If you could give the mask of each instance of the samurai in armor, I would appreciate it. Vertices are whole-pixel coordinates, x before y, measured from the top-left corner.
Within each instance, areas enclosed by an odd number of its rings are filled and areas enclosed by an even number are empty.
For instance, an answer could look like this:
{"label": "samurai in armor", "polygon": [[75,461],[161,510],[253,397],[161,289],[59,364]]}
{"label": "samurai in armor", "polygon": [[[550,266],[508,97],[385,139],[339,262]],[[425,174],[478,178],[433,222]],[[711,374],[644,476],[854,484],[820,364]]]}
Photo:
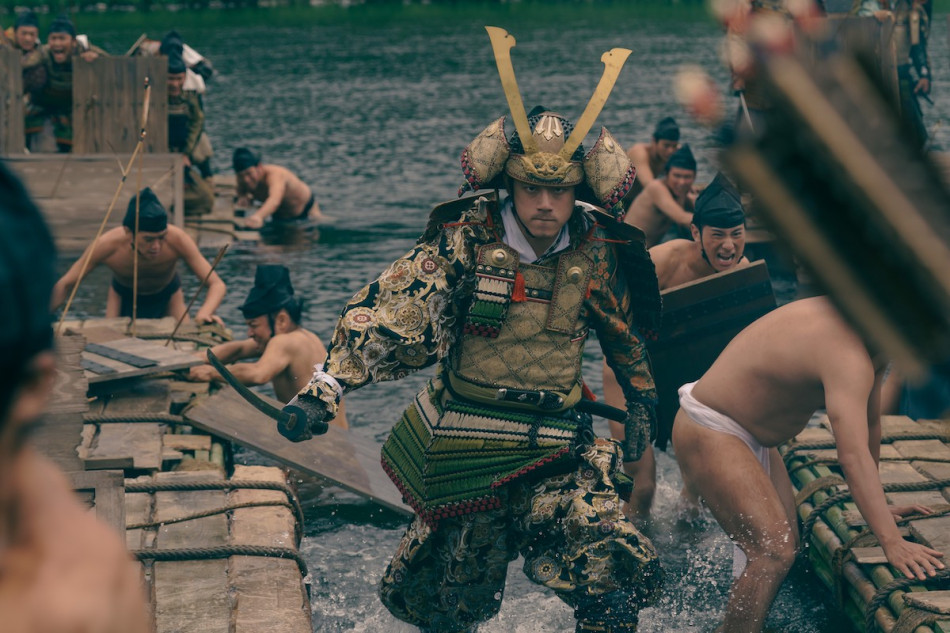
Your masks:
{"label": "samurai in armor", "polygon": [[[589,153],[580,145],[606,99],[629,51],[617,48],[603,55],[606,73],[578,124],[541,106],[525,114],[507,53],[515,41],[504,30],[488,27],[516,131],[506,135],[504,115],[492,123],[462,151],[465,189],[495,191],[436,206],[419,243],[349,301],[334,331],[326,362],[289,406],[304,406],[332,420],[342,395],[369,383],[398,379],[426,366],[438,365],[434,376],[402,415],[382,449],[382,465],[416,513],[380,583],[381,600],[396,617],[425,631],[470,632],[499,612],[509,563],[522,554],[527,578],[550,589],[573,609],[578,631],[635,632],[640,609],[656,598],[662,575],[654,546],[620,511],[630,487],[621,463],[639,458],[655,427],[655,390],[643,338],[658,325],[660,302],[655,273],[640,231],[617,220],[635,173],[623,149],[604,128]],[[624,441],[595,438],[581,375],[582,350],[592,328],[625,394]],[[499,201],[500,187],[510,195]]]}

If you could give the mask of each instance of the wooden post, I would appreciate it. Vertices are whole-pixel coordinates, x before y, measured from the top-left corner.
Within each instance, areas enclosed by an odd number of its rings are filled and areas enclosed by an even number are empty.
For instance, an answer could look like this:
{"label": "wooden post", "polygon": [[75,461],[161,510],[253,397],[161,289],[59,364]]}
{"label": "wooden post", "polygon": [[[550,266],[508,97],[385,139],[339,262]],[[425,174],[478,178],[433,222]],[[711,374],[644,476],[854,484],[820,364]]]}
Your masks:
{"label": "wooden post", "polygon": [[22,71],[19,51],[10,48],[0,47],[0,155],[24,153],[25,147]]}
{"label": "wooden post", "polygon": [[100,57],[90,63],[79,59],[74,61],[73,78],[73,152],[79,154],[132,152],[138,141],[144,105],[142,91],[145,78],[150,78],[151,90],[144,151],[148,153],[167,153],[167,60],[163,57],[132,57]]}
{"label": "wooden post", "polygon": [[179,154],[174,158],[174,170],[173,174],[174,181],[173,190],[174,194],[173,207],[173,221],[174,225],[180,228],[184,228],[184,219],[185,215],[184,208],[184,176],[185,168],[183,155]]}

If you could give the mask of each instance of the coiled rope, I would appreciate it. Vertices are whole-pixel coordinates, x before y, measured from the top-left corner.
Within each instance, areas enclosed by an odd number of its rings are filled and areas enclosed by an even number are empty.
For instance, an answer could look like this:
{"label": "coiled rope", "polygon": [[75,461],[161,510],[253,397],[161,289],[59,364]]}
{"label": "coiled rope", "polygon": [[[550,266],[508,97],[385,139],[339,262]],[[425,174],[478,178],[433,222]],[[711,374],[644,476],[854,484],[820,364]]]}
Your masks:
{"label": "coiled rope", "polygon": [[[813,508],[811,512],[802,523],[801,542],[807,543],[813,526],[822,513],[831,507],[842,502],[852,500],[852,492],[847,490],[831,495]],[[943,479],[918,482],[894,483],[882,485],[884,492],[903,492],[937,490],[950,486],[950,479]],[[840,485],[841,481],[829,482],[829,486]],[[830,477],[822,479],[833,479]]]}
{"label": "coiled rope", "polygon": [[889,598],[893,592],[905,589],[913,585],[922,585],[930,583],[945,581],[950,578],[950,569],[937,570],[935,575],[924,580],[920,580],[916,578],[899,578],[885,585],[877,590],[871,600],[869,601],[865,611],[865,628],[868,633],[871,633],[876,630],[875,616],[877,611]]}
{"label": "coiled rope", "polygon": [[[289,498],[287,503],[295,514],[297,538],[299,544],[300,531],[304,523],[303,512],[295,493],[289,485],[280,482],[249,480],[224,480],[220,481],[187,481],[165,482],[128,482],[125,486],[125,493],[147,493],[169,491],[231,490],[239,489],[272,490],[283,492]],[[231,508],[217,508],[211,515],[227,511]],[[201,518],[198,516],[181,518],[180,520],[187,520],[191,518]],[[168,523],[173,521],[164,521],[159,523]],[[277,506],[277,501],[271,503]]]}
{"label": "coiled rope", "polygon": [[182,416],[165,413],[155,413],[133,414],[94,414],[90,413],[84,414],[83,419],[84,423],[91,424],[116,423],[161,423],[173,425],[189,424]]}
{"label": "coiled rope", "polygon": [[163,549],[143,549],[130,551],[132,555],[139,561],[151,560],[156,561],[174,561],[207,560],[227,558],[233,556],[255,556],[288,559],[295,561],[301,573],[305,577],[309,576],[309,572],[306,562],[297,550],[288,548],[247,545],[227,545],[220,546],[197,548]]}

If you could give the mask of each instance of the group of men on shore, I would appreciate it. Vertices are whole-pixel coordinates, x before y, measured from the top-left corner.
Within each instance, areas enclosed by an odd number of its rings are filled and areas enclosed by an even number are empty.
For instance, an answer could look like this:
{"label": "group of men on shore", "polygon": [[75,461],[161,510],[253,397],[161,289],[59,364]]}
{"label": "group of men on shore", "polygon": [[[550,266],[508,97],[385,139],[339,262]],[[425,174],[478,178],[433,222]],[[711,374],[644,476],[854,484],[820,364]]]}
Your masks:
{"label": "group of men on shore", "polygon": [[[0,33],[0,46],[14,49],[20,54],[25,100],[25,120],[26,148],[31,151],[43,151],[45,142],[46,126],[50,127],[57,152],[71,152],[73,143],[73,63],[76,58],[91,61],[109,53],[91,44],[85,35],[79,35],[73,23],[65,13],[58,16],[48,25],[46,43],[41,42],[39,17],[33,10],[24,10],[17,15],[12,26]],[[172,29],[160,41],[146,40],[138,43],[132,53],[140,55],[161,55],[167,58],[168,151],[182,154],[185,167],[185,212],[189,215],[201,215],[211,212],[214,204],[214,192],[212,160],[213,148],[206,129],[203,96],[206,78],[211,76],[210,65],[185,44],[180,34]],[[309,186],[287,168],[263,163],[248,147],[235,149],[232,163],[238,180],[239,205],[250,208],[257,201],[261,206],[246,218],[247,228],[258,229],[269,216],[279,220],[304,219],[319,219],[320,212]]]}

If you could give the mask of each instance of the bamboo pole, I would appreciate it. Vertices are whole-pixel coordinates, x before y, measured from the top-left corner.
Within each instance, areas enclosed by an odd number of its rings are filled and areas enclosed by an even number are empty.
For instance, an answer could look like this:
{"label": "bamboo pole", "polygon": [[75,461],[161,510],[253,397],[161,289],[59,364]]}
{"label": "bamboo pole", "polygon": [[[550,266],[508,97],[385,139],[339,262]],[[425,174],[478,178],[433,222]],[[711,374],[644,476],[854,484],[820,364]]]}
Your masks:
{"label": "bamboo pole", "polygon": [[184,320],[188,315],[193,304],[201,292],[205,287],[210,277],[214,272],[216,267],[223,257],[229,247],[230,243],[225,243],[219,251],[211,265],[211,269],[207,273],[186,307],[186,309],[177,322],[175,327],[165,343],[166,348],[170,344]]}
{"label": "bamboo pole", "polygon": [[142,125],[139,134],[139,139],[126,166],[122,171],[120,181],[113,195],[105,215],[83,261],[77,281],[72,290],[64,308],[56,330],[57,335],[61,333],[62,327],[80,284],[83,279],[94,251],[96,243],[103,233],[119,196],[137,157],[143,149],[146,135],[146,128],[151,90],[149,78],[146,77],[144,84],[145,92],[145,101]]}

